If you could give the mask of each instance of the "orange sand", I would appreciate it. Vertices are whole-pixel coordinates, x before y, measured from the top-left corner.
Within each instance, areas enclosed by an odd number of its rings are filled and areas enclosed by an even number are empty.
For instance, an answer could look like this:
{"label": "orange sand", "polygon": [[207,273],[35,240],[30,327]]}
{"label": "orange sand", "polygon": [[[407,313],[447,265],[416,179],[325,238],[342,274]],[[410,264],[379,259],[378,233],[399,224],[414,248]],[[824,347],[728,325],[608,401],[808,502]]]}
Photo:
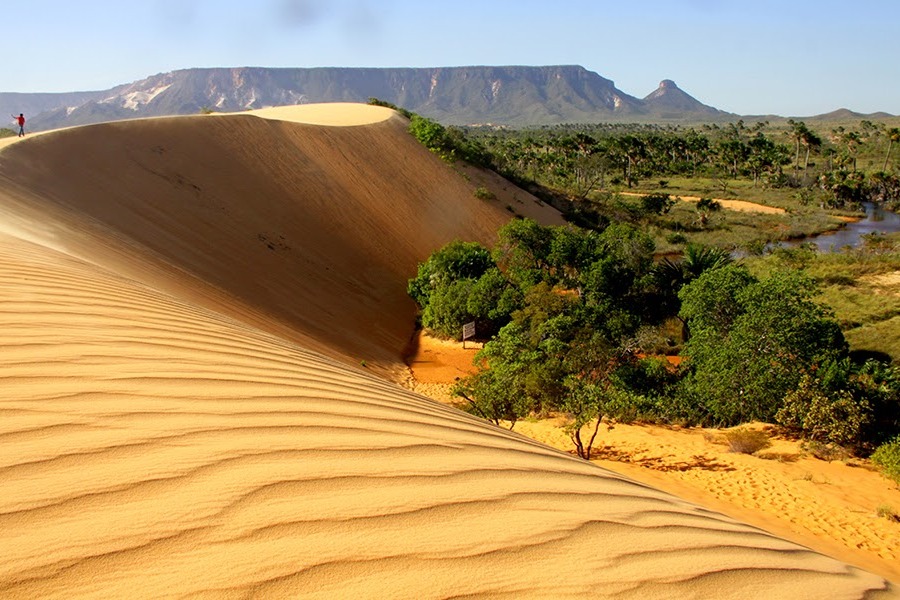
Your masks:
{"label": "orange sand", "polygon": [[[601,425],[596,463],[639,481],[670,492],[825,553],[876,572],[892,580],[900,582],[900,523],[876,515],[877,507],[889,506],[900,512],[900,489],[861,460],[824,462],[806,454],[797,441],[775,436],[772,446],[753,455],[729,453],[720,432],[712,430],[617,424],[611,430]],[[458,342],[437,340],[418,332],[417,352],[409,359],[412,389],[441,401],[454,403],[448,385],[454,375],[472,371],[471,360],[476,350],[463,350]],[[563,419],[518,422],[513,429],[534,439],[565,451],[572,451],[572,442],[562,429]]]}
{"label": "orange sand", "polygon": [[[783,208],[769,206],[744,200],[735,200],[714,198],[713,200],[720,203],[722,207],[731,210],[742,212],[750,212],[766,214],[783,214],[786,212]],[[696,202],[702,198],[698,196],[689,196],[673,195],[672,199],[681,201]],[[619,192],[623,195],[632,196],[642,196],[645,194],[633,192]]]}
{"label": "orange sand", "polygon": [[[131,121],[52,132],[7,145],[0,155],[0,378],[0,597],[5,598],[583,598],[852,598],[897,597],[896,588],[875,575],[458,412],[385,380],[405,371],[401,355],[411,336],[415,308],[404,292],[419,260],[454,237],[492,243],[497,227],[512,216],[499,202],[476,200],[471,182],[410,139],[403,119],[366,106],[336,105],[320,125],[244,115]],[[520,208],[547,222],[560,222],[559,215],[522,195]]]}

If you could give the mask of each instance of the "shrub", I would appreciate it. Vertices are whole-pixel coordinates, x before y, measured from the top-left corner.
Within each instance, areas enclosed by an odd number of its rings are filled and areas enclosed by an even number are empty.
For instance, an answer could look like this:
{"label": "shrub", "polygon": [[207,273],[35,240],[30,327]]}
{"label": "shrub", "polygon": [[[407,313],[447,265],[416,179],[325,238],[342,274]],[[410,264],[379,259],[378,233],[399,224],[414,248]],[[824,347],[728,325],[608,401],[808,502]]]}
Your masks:
{"label": "shrub", "polygon": [[872,461],[883,475],[900,484],[900,435],[879,446],[871,456]]}
{"label": "shrub", "polygon": [[699,211],[709,211],[713,212],[721,210],[721,203],[716,200],[708,198],[701,198],[696,205],[696,209]]}
{"label": "shrub", "polygon": [[829,395],[822,390],[820,382],[805,374],[797,387],[786,395],[782,406],[775,415],[776,422],[787,427],[799,430],[810,440],[832,442],[843,445],[858,445],[862,440],[864,430],[871,420],[871,407],[866,399],[855,399],[848,390],[840,390]]}
{"label": "shrub", "polygon": [[753,454],[758,451],[771,446],[768,436],[764,431],[741,427],[724,432],[724,436],[729,447],[730,451],[745,454]]}
{"label": "shrub", "polygon": [[667,213],[677,203],[666,193],[652,193],[641,198],[641,209],[646,214],[650,214],[661,215]]}
{"label": "shrub", "polygon": [[411,119],[414,113],[413,113],[406,109],[399,107],[392,103],[385,101],[379,99],[374,97],[370,97],[367,103],[370,105],[386,107],[397,111],[404,116],[409,119]]}
{"label": "shrub", "polygon": [[806,441],[801,445],[801,449],[818,459],[829,462],[837,460],[842,461],[848,460],[851,456],[850,452],[845,448],[836,443],[825,443],[817,441]]}
{"label": "shrub", "polygon": [[409,132],[428,149],[440,155],[447,160],[452,159],[450,145],[447,136],[446,128],[435,121],[418,115],[413,115],[410,121],[409,128]]}
{"label": "shrub", "polygon": [[496,195],[490,190],[483,186],[479,186],[474,190],[473,194],[475,198],[482,200],[491,200],[496,199]]}

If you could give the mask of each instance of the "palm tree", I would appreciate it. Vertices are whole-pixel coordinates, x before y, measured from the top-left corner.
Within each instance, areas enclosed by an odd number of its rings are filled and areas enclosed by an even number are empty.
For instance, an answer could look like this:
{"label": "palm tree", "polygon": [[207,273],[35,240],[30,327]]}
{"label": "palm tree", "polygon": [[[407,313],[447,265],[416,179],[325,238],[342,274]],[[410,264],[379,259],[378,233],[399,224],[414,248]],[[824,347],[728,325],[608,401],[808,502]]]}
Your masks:
{"label": "palm tree", "polygon": [[806,180],[808,169],[810,153],[813,148],[820,148],[822,144],[822,139],[815,133],[808,129],[802,134],[801,143],[805,146],[806,150],[804,169],[804,180]]}
{"label": "palm tree", "polygon": [[844,161],[852,166],[852,172],[856,172],[857,168],[857,154],[859,146],[863,143],[861,134],[857,131],[853,130],[848,131],[842,125],[832,130],[832,141],[837,144],[844,147],[843,157]]}
{"label": "palm tree", "polygon": [[[679,304],[677,299],[678,293],[684,286],[698,278],[706,271],[723,267],[733,262],[731,254],[726,250],[717,247],[691,243],[686,246],[682,258],[677,261],[666,258],[656,265],[654,274],[657,286],[664,292],[665,296],[672,296],[664,301],[667,306],[671,300],[673,310],[677,310]],[[685,342],[690,337],[686,321],[678,317],[682,324],[682,337]]]}
{"label": "palm tree", "polygon": [[790,127],[790,134],[795,143],[795,170],[799,170],[800,152],[801,145],[806,136],[811,133],[803,121],[795,121],[789,118],[787,122]]}
{"label": "palm tree", "polygon": [[886,130],[886,134],[888,138],[889,143],[882,171],[887,172],[888,165],[892,149],[893,143],[900,140],[900,128],[894,127]]}

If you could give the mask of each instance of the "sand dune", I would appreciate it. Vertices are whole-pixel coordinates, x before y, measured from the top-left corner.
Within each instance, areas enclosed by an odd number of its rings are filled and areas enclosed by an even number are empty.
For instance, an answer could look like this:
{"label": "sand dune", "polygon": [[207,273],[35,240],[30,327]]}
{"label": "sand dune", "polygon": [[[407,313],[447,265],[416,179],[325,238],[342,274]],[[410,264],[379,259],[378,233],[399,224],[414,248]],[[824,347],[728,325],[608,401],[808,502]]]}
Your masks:
{"label": "sand dune", "polygon": [[[0,217],[39,240],[96,263],[110,266],[158,289],[164,289],[292,339],[302,339],[320,351],[387,369],[402,369],[401,354],[413,331],[415,308],[404,289],[419,260],[454,238],[494,243],[497,228],[512,216],[501,204],[473,198],[474,185],[433,156],[406,132],[406,121],[386,108],[339,104],[329,112],[316,105],[260,111],[276,120],[251,115],[158,119],[104,124],[45,134],[11,146],[0,161],[0,184],[8,193]],[[516,210],[545,222],[561,222],[559,214],[531,199]],[[312,120],[331,114],[328,124],[372,122],[366,126],[315,126],[283,121],[292,118]]]}
{"label": "sand dune", "polygon": [[467,181],[406,138],[399,117],[352,127],[301,125],[244,115],[130,122],[58,132],[9,146],[0,157],[0,348],[0,598],[285,598],[618,597],[823,598],[897,597],[883,579],[591,465],[413,394],[353,364],[357,356],[381,361],[387,374],[407,340],[412,308],[400,294],[411,265],[450,236],[490,237],[507,212],[472,198]]}

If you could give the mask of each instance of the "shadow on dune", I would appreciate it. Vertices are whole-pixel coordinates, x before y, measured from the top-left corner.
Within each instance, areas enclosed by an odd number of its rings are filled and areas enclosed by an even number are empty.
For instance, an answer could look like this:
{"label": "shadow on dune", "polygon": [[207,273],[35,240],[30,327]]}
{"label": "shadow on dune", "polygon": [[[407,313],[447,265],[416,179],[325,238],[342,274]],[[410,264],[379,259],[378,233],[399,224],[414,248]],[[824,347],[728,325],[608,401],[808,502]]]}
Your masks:
{"label": "shadow on dune", "polygon": [[[493,244],[497,228],[512,217],[501,205],[473,198],[474,185],[421,146],[406,131],[406,120],[398,116],[367,126],[327,127],[237,115],[129,121],[65,130],[37,137],[5,150],[0,169],[0,181],[10,197],[4,208],[44,238],[52,237],[70,253],[293,340],[349,362],[391,370],[402,366],[401,356],[413,330],[415,307],[404,290],[418,263],[443,244],[457,238]],[[551,209],[543,209],[550,222],[560,219]]]}

